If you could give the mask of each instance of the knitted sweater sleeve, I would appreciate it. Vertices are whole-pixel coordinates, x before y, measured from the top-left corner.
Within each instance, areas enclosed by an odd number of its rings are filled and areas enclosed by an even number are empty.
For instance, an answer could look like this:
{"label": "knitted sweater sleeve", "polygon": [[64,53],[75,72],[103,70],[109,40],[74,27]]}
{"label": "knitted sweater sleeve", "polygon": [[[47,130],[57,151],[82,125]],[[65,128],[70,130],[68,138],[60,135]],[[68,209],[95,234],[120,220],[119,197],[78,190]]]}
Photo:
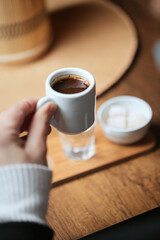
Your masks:
{"label": "knitted sweater sleeve", "polygon": [[51,183],[52,172],[46,167],[41,165],[33,164],[19,164],[6,166],[0,168],[0,223],[15,222],[29,222],[41,224],[46,225],[45,217],[47,209],[48,201],[48,197],[50,189]]}

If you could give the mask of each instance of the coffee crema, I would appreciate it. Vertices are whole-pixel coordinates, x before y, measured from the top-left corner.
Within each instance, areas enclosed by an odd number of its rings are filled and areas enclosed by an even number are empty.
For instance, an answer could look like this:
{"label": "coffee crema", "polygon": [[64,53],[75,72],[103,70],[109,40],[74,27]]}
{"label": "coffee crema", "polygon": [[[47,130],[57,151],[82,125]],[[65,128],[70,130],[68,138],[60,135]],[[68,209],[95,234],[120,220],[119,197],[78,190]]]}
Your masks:
{"label": "coffee crema", "polygon": [[67,94],[72,94],[79,93],[85,90],[89,87],[90,84],[89,83],[87,80],[76,77],[70,76],[68,77],[64,77],[64,78],[57,81],[55,83],[53,82],[51,86],[53,90],[54,90],[60,93]]}

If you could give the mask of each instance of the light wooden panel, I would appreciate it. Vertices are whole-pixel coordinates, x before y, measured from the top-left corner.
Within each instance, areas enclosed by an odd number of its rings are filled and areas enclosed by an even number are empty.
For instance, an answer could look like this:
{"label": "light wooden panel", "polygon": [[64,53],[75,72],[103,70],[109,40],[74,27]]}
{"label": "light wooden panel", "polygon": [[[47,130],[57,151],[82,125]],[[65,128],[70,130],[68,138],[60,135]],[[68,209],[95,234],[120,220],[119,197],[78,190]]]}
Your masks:
{"label": "light wooden panel", "polygon": [[53,179],[53,185],[57,185],[87,174],[103,168],[108,166],[112,166],[130,158],[146,152],[150,150],[155,146],[156,142],[154,135],[150,131],[148,134],[143,140],[138,143],[130,145],[121,145],[115,144],[109,141],[103,134],[98,123],[96,134],[96,152],[95,156],[88,160],[84,161],[74,161],[70,159],[66,158],[62,148],[58,133],[55,129],[54,129],[48,138],[48,156],[49,154],[48,161],[49,167],[54,170]]}

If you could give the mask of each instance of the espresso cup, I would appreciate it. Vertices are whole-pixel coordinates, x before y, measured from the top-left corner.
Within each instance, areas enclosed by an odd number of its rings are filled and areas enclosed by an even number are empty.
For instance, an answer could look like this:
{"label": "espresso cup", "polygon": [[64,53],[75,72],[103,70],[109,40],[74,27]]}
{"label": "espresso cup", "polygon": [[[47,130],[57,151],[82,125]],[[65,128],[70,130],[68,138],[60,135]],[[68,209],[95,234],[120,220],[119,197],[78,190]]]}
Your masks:
{"label": "espresso cup", "polygon": [[[80,68],[63,68],[53,72],[47,77],[46,82],[46,96],[40,99],[37,104],[37,109],[47,102],[53,101],[57,105],[57,109],[55,113],[54,118],[51,123],[57,130],[63,133],[70,134],[75,134],[83,132],[90,128],[94,124],[95,118],[95,80],[91,73],[87,71]],[[72,78],[80,77],[83,81],[87,80],[89,84],[87,88],[81,92],[68,94],[62,93],[55,90],[52,87],[56,82],[68,77]]]}

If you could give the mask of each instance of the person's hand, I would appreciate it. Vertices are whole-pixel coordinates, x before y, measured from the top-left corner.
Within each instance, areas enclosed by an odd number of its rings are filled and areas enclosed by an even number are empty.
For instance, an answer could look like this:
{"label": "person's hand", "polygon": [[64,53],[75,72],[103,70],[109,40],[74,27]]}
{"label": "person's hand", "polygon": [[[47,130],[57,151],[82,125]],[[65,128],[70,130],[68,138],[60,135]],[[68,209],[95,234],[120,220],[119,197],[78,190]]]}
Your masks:
{"label": "person's hand", "polygon": [[[49,123],[54,114],[56,107],[54,103],[48,103],[44,105],[37,111],[36,110],[37,99],[29,99],[23,100],[15,104],[5,111],[0,114],[0,166],[3,166],[11,164],[19,164],[30,163],[46,165],[46,150],[47,152],[46,144],[46,140],[47,136],[50,132],[50,128]],[[20,135],[23,131],[27,131],[29,133],[24,137],[20,137]]]}

